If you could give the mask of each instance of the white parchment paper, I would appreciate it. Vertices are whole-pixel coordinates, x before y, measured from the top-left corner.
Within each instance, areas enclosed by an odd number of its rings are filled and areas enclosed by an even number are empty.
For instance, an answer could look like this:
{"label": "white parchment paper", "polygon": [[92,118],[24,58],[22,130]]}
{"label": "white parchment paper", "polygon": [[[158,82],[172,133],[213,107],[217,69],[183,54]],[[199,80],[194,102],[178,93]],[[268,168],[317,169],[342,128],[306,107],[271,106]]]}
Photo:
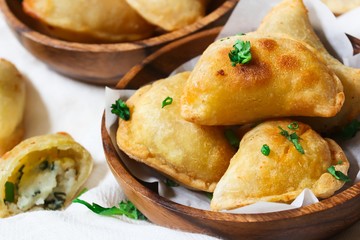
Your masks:
{"label": "white parchment paper", "polygon": [[[341,17],[341,21],[335,18],[328,8],[319,0],[303,0],[309,12],[310,20],[315,30],[330,52],[335,56],[346,64],[351,66],[360,67],[359,56],[353,56],[353,50],[350,42],[346,36],[342,27],[346,23],[354,22],[353,14],[348,18],[346,14]],[[180,204],[206,210],[209,210],[210,201],[206,194],[199,192],[191,191],[181,186],[175,187],[167,187],[164,183],[166,178],[154,170],[142,164],[127,158],[127,156],[118,150],[118,154],[122,156],[126,165],[136,177],[146,182],[158,182],[160,195]],[[255,31],[263,18],[271,8],[282,0],[259,0],[255,1],[247,0],[241,0],[233,12],[229,20],[217,38],[221,38],[241,33],[245,33]],[[291,204],[264,202],[260,202],[227,212],[238,213],[262,213],[286,210],[292,209],[312,204],[319,201],[309,189],[305,189]],[[339,191],[343,190],[360,181],[360,146],[360,133],[354,138],[344,142],[338,142],[344,150],[351,164],[349,172],[349,177],[354,180],[346,185]],[[110,105],[120,98],[125,100],[135,92],[130,90],[114,90],[106,88],[106,125],[109,131],[115,147],[116,145],[115,135],[117,127],[117,117],[111,113]],[[173,73],[191,70],[199,58],[195,58],[181,66]],[[357,17],[360,23],[360,13]]]}

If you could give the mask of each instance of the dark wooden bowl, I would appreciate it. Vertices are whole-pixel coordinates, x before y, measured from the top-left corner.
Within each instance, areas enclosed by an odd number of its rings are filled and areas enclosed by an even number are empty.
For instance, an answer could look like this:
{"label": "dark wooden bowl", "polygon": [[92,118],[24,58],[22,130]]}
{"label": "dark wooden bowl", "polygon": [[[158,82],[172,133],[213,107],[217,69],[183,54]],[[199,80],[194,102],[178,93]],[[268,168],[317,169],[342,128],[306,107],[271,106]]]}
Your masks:
{"label": "dark wooden bowl", "polygon": [[239,0],[212,0],[209,4],[206,16],[194,23],[181,29],[136,42],[105,44],[88,44],[69,42],[50,37],[32,29],[30,26],[34,26],[35,22],[22,11],[21,1],[15,0],[0,0],[0,6],[5,16],[7,23],[23,46],[36,57],[58,72],[75,79],[92,83],[104,85],[113,85],[117,83],[119,77],[123,76],[130,68],[139,63],[147,56],[159,48],[172,41],[183,37],[205,28],[223,25],[238,1]]}
{"label": "dark wooden bowl", "polygon": [[[102,126],[102,137],[104,150],[109,167],[128,198],[146,215],[151,222],[167,227],[191,232],[207,234],[228,239],[300,239],[324,239],[341,231],[360,219],[360,182],[329,198],[308,206],[292,210],[261,214],[234,214],[206,211],[192,208],[175,203],[162,197],[141,183],[128,171],[113,144],[105,127],[105,117],[103,117]],[[220,29],[216,28],[193,35],[172,43],[145,59],[143,63],[135,67],[119,81],[117,88],[131,88],[136,89],[142,85],[166,76],[180,64],[189,59],[199,54],[205,49],[207,44],[213,41]]]}

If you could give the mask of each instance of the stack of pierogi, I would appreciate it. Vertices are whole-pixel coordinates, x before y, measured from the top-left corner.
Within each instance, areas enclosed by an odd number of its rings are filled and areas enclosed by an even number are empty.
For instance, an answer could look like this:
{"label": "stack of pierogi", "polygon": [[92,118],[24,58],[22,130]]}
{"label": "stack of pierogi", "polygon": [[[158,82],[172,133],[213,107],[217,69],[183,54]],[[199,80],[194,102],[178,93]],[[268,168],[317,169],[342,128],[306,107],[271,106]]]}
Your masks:
{"label": "stack of pierogi", "polygon": [[157,0],[104,0],[100,1],[78,0],[24,0],[22,4],[25,13],[35,19],[34,27],[40,31],[52,36],[65,40],[70,41],[92,43],[133,41],[147,38],[154,35],[157,27],[166,31],[173,31],[184,27],[193,23],[205,15],[206,9],[206,0],[185,0],[177,1]]}
{"label": "stack of pierogi", "polygon": [[[209,46],[202,55],[192,72],[184,72],[140,88],[126,103],[130,110],[130,120],[119,119],[117,141],[119,148],[132,158],[148,165],[161,172],[169,178],[189,188],[213,193],[210,209],[217,211],[236,208],[260,201],[290,202],[305,188],[311,189],[318,198],[328,198],[350,180],[347,176],[349,163],[343,151],[336,142],[320,135],[341,128],[360,115],[360,70],[345,66],[330,55],[319,40],[310,24],[305,6],[301,0],[284,0],[267,15],[256,32],[220,39]],[[251,61],[245,63],[232,64],[230,54],[238,42],[250,42]],[[230,130],[241,139],[235,148],[229,142],[229,134],[224,134]],[[240,133],[245,126],[250,130],[242,137]],[[169,98],[173,100],[164,105],[163,101]]]}

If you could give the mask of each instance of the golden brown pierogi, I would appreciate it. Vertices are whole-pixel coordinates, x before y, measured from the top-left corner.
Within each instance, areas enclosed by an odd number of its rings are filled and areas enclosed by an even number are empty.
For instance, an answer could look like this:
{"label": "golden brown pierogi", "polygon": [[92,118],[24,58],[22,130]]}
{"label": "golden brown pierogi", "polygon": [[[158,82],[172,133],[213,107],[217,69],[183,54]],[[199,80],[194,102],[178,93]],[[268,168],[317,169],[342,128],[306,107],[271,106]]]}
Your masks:
{"label": "golden brown pierogi", "polygon": [[[311,189],[316,196],[321,198],[325,198],[330,196],[344,185],[344,181],[338,180],[327,171],[329,167],[334,166],[337,171],[340,171],[346,175],[349,167],[349,163],[342,149],[331,139],[324,139],[314,131],[307,125],[298,122],[296,125],[291,120],[280,120],[264,122],[248,132],[241,141],[239,150],[231,160],[230,165],[226,172],[217,185],[211,203],[211,209],[216,211],[237,208],[242,206],[260,201],[287,202],[292,200],[306,188]],[[303,149],[303,153],[296,147],[294,143],[285,136],[279,133],[284,130],[291,134],[295,133],[299,137],[298,142]],[[264,144],[269,145],[270,153],[266,156],[261,151]],[[292,125],[291,130],[288,125]],[[298,124],[298,129],[294,128]]]}
{"label": "golden brown pierogi", "polygon": [[21,141],[24,134],[24,129],[23,120],[25,105],[25,81],[20,73],[13,64],[5,60],[0,58],[0,156],[12,148]]}
{"label": "golden brown pierogi", "polygon": [[148,21],[153,24],[160,27],[165,30],[172,31],[186,26],[194,22],[205,15],[206,5],[206,0],[191,0],[171,1],[171,3],[167,0],[126,0],[138,13]]}
{"label": "golden brown pierogi", "polygon": [[320,58],[324,59],[325,64],[338,76],[343,86],[345,95],[345,101],[340,112],[335,117],[327,118],[317,118],[301,119],[312,126],[316,130],[320,132],[326,132],[332,129],[343,126],[360,115],[360,69],[357,69],[346,66],[330,55],[318,38],[311,25],[307,14],[307,10],[301,0],[285,0],[273,9],[264,19],[257,32],[261,34],[267,34],[271,35],[282,34],[286,34],[295,39],[305,42],[317,50],[316,52]]}
{"label": "golden brown pierogi", "polygon": [[93,166],[92,159],[88,151],[78,143],[69,135],[65,133],[57,133],[33,137],[25,140],[4,155],[0,160],[0,217],[5,217],[28,211],[41,209],[54,210],[60,209],[68,205],[84,183],[90,174]]}
{"label": "golden brown pierogi", "polygon": [[88,0],[23,0],[23,8],[26,13],[36,19],[39,23],[35,26],[40,30],[51,36],[70,41],[83,42],[120,42],[138,40],[151,36],[155,28],[145,20],[134,10],[127,4],[126,0],[104,0],[100,1]]}
{"label": "golden brown pierogi", "polygon": [[[119,148],[132,158],[144,163],[168,176],[174,180],[190,188],[211,192],[214,190],[216,184],[228,167],[229,161],[235,152],[226,139],[222,128],[216,127],[200,126],[184,120],[180,115],[180,97],[182,93],[184,85],[189,76],[189,72],[178,74],[167,79],[159,80],[150,85],[147,85],[141,88],[126,102],[130,110],[130,120],[126,121],[119,118],[119,125],[117,133],[117,141]],[[168,97],[173,99],[171,104],[162,108],[162,101]]]}
{"label": "golden brown pierogi", "polygon": [[[253,34],[248,34],[244,36],[234,36],[216,41],[207,48],[196,65],[185,87],[181,102],[181,114],[186,120],[203,125],[228,125],[248,123],[267,118],[283,116],[322,116],[327,117],[334,116],[340,109],[344,101],[344,96],[341,83],[334,73],[315,55],[312,48],[298,41],[283,37],[270,37]],[[252,58],[249,63],[233,66],[228,55],[237,40],[250,41]]]}
{"label": "golden brown pierogi", "polygon": [[360,0],[322,0],[322,2],[324,2],[334,14],[339,15],[349,11],[358,7],[360,7]]}

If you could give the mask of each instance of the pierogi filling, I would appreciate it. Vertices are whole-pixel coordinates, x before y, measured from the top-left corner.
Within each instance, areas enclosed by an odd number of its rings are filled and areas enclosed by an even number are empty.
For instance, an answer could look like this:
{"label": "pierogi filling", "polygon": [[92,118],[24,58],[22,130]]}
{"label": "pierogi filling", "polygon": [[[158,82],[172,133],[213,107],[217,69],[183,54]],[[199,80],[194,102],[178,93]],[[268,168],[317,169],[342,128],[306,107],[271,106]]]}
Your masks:
{"label": "pierogi filling", "polygon": [[[7,203],[11,212],[21,212],[29,210],[36,207],[53,210],[59,209],[63,207],[66,197],[70,192],[72,187],[75,183],[77,173],[74,159],[68,158],[56,158],[54,159],[44,159],[37,165],[30,167],[24,165],[18,170],[15,183],[8,182],[5,184],[9,185],[13,184],[12,190],[6,189],[6,194],[5,203]],[[6,188],[10,188],[7,185]]]}

